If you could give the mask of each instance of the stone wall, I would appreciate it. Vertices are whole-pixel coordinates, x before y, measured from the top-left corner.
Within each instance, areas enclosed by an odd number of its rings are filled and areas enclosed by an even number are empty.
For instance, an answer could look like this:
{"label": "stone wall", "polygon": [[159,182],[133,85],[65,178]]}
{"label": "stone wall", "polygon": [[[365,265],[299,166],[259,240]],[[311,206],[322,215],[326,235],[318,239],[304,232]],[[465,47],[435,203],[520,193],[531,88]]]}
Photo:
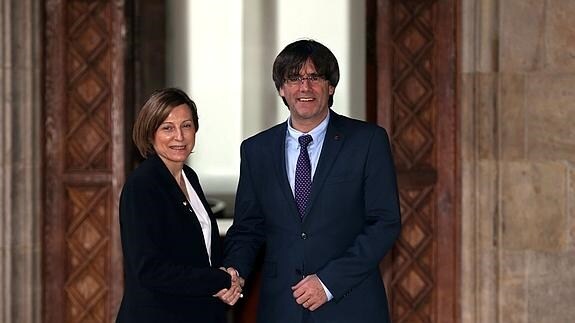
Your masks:
{"label": "stone wall", "polygon": [[22,322],[29,323],[40,322],[41,305],[41,184],[42,142],[41,135],[41,46],[42,28],[41,24],[42,3],[34,0],[3,0],[0,4],[0,61],[2,65],[0,76],[0,263],[0,322]]}
{"label": "stone wall", "polygon": [[575,162],[575,19],[575,2],[568,0],[462,0],[460,86],[462,177],[462,322],[540,323],[545,322],[572,322],[575,315]]}

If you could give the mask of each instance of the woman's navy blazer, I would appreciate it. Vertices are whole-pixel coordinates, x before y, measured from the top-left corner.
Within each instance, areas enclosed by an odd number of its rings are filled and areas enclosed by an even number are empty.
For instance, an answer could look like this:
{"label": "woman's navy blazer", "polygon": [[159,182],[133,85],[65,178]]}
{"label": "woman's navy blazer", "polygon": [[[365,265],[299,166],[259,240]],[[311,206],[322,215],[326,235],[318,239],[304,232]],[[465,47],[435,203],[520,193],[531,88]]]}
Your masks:
{"label": "woman's navy blazer", "polygon": [[184,165],[184,173],[200,198],[209,215],[212,227],[211,266],[208,257],[200,224],[188,201],[175,180],[159,156],[153,155],[140,164],[138,168],[128,177],[121,194],[119,212],[121,237],[124,262],[124,294],[116,322],[122,323],[169,322],[225,322],[226,305],[212,295],[224,288],[229,288],[231,284],[230,275],[219,269],[222,259],[221,242],[216,221],[207,202],[196,174],[190,167]]}

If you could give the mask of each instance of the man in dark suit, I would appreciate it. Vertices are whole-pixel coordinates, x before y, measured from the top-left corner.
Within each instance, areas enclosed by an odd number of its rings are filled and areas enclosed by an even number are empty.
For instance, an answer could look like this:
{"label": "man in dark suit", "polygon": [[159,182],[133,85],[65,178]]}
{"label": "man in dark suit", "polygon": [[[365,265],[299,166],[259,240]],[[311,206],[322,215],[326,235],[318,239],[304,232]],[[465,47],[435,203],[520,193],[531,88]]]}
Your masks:
{"label": "man in dark suit", "polygon": [[391,248],[400,231],[401,223],[395,172],[386,130],[377,126],[342,116],[332,111],[333,95],[339,79],[339,70],[336,58],[328,48],[314,40],[300,40],[288,45],[276,58],[273,68],[273,77],[277,90],[290,111],[290,119],[244,141],[241,147],[241,167],[235,209],[234,223],[227,233],[224,266],[235,268],[243,278],[249,275],[261,246],[265,245],[265,251],[257,322],[317,322],[335,323],[390,322],[385,288],[379,271],[379,262]]}

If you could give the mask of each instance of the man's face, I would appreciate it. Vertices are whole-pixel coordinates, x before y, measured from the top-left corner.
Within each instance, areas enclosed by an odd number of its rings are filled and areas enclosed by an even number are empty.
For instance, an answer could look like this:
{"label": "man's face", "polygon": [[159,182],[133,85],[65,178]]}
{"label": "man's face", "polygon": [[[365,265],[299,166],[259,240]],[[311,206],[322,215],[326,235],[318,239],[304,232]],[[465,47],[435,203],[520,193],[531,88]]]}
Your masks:
{"label": "man's face", "polygon": [[283,83],[279,90],[279,94],[285,99],[289,107],[292,125],[294,128],[303,132],[307,132],[319,124],[327,115],[329,111],[328,104],[330,95],[334,94],[335,88],[328,83],[322,76],[314,81],[308,77],[318,76],[314,65],[309,59],[299,72],[299,76],[306,79],[294,82],[287,81]]}

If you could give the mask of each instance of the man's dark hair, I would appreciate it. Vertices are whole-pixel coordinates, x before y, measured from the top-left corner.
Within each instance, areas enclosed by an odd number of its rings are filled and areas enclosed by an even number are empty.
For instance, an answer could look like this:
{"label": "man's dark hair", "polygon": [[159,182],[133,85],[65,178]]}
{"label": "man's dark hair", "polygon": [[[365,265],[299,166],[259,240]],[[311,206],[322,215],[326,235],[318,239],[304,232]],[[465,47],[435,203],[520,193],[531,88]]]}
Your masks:
{"label": "man's dark hair", "polygon": [[[309,59],[314,65],[318,75],[326,79],[332,87],[336,87],[339,81],[339,68],[337,60],[333,53],[324,45],[316,41],[309,39],[305,39],[294,42],[286,46],[278,55],[274,61],[272,75],[273,80],[278,91],[288,77],[293,76],[297,76],[302,68]],[[333,103],[333,95],[329,96],[328,106],[331,107]],[[282,97],[284,104],[288,106],[287,101]]]}

